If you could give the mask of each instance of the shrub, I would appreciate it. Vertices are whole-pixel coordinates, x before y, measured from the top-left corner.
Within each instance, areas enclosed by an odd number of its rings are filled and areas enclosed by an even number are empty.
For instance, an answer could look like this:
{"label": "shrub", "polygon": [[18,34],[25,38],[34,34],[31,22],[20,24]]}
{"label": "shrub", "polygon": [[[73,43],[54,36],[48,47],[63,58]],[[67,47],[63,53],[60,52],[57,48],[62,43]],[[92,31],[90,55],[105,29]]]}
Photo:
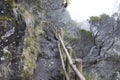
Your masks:
{"label": "shrub", "polygon": [[89,22],[92,23],[96,23],[100,20],[98,16],[91,16]]}
{"label": "shrub", "polygon": [[104,13],[99,16],[91,16],[89,20],[88,21],[93,24],[94,23],[99,23],[99,22],[108,18],[110,18],[110,16]]}
{"label": "shrub", "polygon": [[84,30],[85,29],[83,29],[79,30],[79,31],[82,36],[84,36],[84,38],[87,38],[94,42],[94,37],[92,36],[92,32]]}
{"label": "shrub", "polygon": [[101,14],[99,18],[101,19],[99,20],[103,20],[109,18],[110,18],[110,16],[104,13],[105,14]]}

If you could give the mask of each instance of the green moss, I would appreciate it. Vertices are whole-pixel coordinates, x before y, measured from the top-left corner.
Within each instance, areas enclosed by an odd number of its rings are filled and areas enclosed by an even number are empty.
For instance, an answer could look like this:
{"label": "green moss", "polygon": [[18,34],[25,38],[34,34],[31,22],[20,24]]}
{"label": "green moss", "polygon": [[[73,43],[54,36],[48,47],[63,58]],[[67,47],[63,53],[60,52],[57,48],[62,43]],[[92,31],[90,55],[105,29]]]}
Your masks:
{"label": "green moss", "polygon": [[[24,17],[24,19],[26,23],[27,27],[24,39],[24,44],[23,51],[22,55],[23,67],[21,75],[21,80],[34,80],[33,73],[34,75],[34,70],[36,67],[36,62],[38,55],[39,53],[40,55],[40,48],[39,44],[40,40],[40,35],[43,34],[43,31],[41,27],[39,26],[34,26],[34,22],[35,20],[33,14],[27,10],[23,5],[21,8],[20,6],[21,13],[22,11],[22,16],[20,17]],[[29,22],[28,20],[29,18]]]}
{"label": "green moss", "polygon": [[14,18],[10,18],[5,16],[0,16],[0,22],[7,21],[12,21],[13,19]]}
{"label": "green moss", "polygon": [[17,3],[16,5],[15,0],[8,0],[8,2],[12,8],[16,8],[17,7]]}
{"label": "green moss", "polygon": [[6,23],[3,22],[10,22],[16,20],[13,18],[4,16],[0,16],[0,22],[1,26],[0,31],[7,30],[8,28]]}
{"label": "green moss", "polygon": [[13,58],[12,53],[8,51],[9,52],[4,53],[6,57],[10,60],[14,59]]}
{"label": "green moss", "polygon": [[36,63],[37,57],[40,52],[39,42],[40,40],[40,34],[44,33],[43,32],[41,28],[39,27],[31,27],[28,29],[28,33],[26,33],[26,38],[25,36],[24,42],[25,48],[24,46],[22,57],[24,59],[22,59],[24,63],[24,65],[22,73],[22,80],[35,80],[33,78],[34,70],[36,66]]}

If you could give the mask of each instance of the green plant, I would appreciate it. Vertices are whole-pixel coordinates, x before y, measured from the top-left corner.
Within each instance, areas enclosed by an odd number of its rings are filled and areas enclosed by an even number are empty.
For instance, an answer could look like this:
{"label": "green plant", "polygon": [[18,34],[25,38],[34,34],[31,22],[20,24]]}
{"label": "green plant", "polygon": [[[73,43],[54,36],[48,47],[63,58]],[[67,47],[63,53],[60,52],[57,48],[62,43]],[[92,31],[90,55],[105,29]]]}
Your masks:
{"label": "green plant", "polygon": [[96,23],[101,19],[97,16],[91,16],[89,22],[92,23]]}
{"label": "green plant", "polygon": [[87,72],[83,72],[83,73],[85,76],[86,80],[93,80],[92,76],[93,75]]}
{"label": "green plant", "polygon": [[5,53],[5,56],[10,60],[12,60],[13,57],[11,51],[10,53],[9,51]]}
{"label": "green plant", "polygon": [[85,29],[81,29],[80,31],[79,29],[80,34],[83,35],[83,36],[88,38],[92,41],[94,41],[94,37],[92,36],[92,32],[84,30]]}
{"label": "green plant", "polygon": [[70,44],[74,43],[78,41],[78,38],[76,37],[71,33],[67,31],[65,31],[64,36],[64,41],[65,39],[66,43],[70,43]]}
{"label": "green plant", "polygon": [[100,20],[105,20],[103,19],[109,18],[109,15],[108,15],[104,13],[99,16]]}
{"label": "green plant", "polygon": [[87,20],[91,23],[97,23],[108,18],[110,18],[110,16],[104,13],[99,16],[91,16],[89,20]]}

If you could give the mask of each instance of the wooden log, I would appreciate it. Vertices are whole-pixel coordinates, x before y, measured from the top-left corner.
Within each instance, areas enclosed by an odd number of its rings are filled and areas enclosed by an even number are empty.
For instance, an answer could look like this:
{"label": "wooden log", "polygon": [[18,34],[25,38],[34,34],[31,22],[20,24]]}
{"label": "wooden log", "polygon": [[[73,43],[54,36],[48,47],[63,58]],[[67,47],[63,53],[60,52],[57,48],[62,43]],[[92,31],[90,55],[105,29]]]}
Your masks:
{"label": "wooden log", "polygon": [[61,47],[59,43],[58,42],[58,47],[60,55],[61,61],[62,66],[64,74],[67,80],[71,80],[70,79],[66,71],[64,62],[63,57],[61,50]]}
{"label": "wooden log", "polygon": [[[66,59],[66,71],[67,71],[69,78],[71,75],[71,69],[69,68],[71,68],[67,57]],[[70,56],[72,56],[72,48],[71,47],[67,47],[67,49],[69,53]]]}
{"label": "wooden log", "polygon": [[63,40],[64,36],[63,28],[60,28],[60,35]]}
{"label": "wooden log", "polygon": [[[76,59],[75,62],[77,68],[82,74],[82,59]],[[80,79],[76,76],[78,75],[75,75],[75,80],[79,80]]]}
{"label": "wooden log", "polygon": [[75,62],[76,62],[76,66],[81,73],[82,73],[82,59],[76,59]]}
{"label": "wooden log", "polygon": [[57,27],[53,26],[54,29],[52,30],[54,30],[55,38],[58,39],[58,31]]}
{"label": "wooden log", "polygon": [[63,28],[59,28],[58,30],[57,28],[57,34],[56,34],[59,41],[59,36],[57,35],[60,35],[63,40],[64,36]]}
{"label": "wooden log", "polygon": [[70,55],[69,54],[69,53],[66,48],[60,35],[58,35],[60,42],[65,52],[68,59],[70,65],[73,70],[76,74],[78,76],[79,80],[86,80],[84,76],[81,74],[77,68],[73,63]]}

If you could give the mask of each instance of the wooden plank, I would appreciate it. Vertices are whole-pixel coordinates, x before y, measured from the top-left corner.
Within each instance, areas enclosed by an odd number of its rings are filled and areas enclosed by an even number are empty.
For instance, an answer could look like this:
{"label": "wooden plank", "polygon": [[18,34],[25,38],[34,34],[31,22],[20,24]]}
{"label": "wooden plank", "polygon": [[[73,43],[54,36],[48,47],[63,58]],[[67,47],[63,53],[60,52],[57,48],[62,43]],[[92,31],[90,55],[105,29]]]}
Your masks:
{"label": "wooden plank", "polygon": [[79,80],[86,80],[84,76],[81,74],[77,68],[73,63],[71,57],[68,52],[61,37],[58,33],[58,37],[63,48],[65,52],[68,59],[70,65],[72,69],[73,69],[77,76],[78,76]]}

